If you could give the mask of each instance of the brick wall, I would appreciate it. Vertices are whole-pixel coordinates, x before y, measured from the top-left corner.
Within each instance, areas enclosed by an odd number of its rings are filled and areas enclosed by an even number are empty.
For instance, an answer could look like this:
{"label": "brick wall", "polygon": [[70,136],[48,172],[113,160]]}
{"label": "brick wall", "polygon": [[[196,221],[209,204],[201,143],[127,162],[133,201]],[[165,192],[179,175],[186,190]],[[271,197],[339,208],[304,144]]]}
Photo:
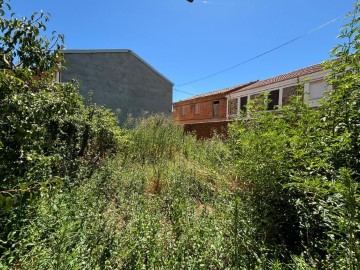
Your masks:
{"label": "brick wall", "polygon": [[[180,103],[174,104],[174,116],[176,120],[180,123],[187,123],[203,121],[225,120],[226,116],[226,111],[227,107],[226,98],[224,97],[218,98],[220,97],[212,97],[211,99],[203,100],[195,100],[185,103]],[[219,110],[218,108],[219,114],[216,116],[214,116],[213,103],[214,101],[218,101]],[[196,105],[198,107],[196,110]]]}

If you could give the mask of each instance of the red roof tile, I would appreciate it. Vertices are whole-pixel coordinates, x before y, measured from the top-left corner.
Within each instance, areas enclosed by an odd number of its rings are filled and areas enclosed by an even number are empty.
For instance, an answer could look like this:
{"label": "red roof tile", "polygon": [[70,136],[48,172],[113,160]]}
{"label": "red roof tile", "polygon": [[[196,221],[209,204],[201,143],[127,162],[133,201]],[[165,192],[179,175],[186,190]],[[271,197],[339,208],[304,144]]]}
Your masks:
{"label": "red roof tile", "polygon": [[225,95],[237,90],[238,90],[258,82],[259,81],[252,81],[247,83],[219,90],[206,93],[194,96],[190,98],[178,101],[173,104],[185,103],[184,102],[194,101],[198,99],[200,99],[212,96],[221,95]]}
{"label": "red roof tile", "polygon": [[299,77],[300,76],[304,76],[313,73],[318,72],[323,70],[322,64],[316,64],[311,66],[307,67],[294,71],[284,74],[273,77],[268,79],[262,80],[248,86],[241,89],[243,91],[251,89],[257,88],[268,85],[287,80]]}
{"label": "red roof tile", "polygon": [[259,80],[227,88],[207,93],[202,94],[183,100],[173,103],[177,105],[200,99],[221,94],[225,95],[238,90],[244,91],[247,90],[257,88],[286,80],[296,78],[300,76],[304,76],[313,73],[318,72],[323,70],[322,64],[316,64],[311,66],[280,75],[267,79],[259,81]]}

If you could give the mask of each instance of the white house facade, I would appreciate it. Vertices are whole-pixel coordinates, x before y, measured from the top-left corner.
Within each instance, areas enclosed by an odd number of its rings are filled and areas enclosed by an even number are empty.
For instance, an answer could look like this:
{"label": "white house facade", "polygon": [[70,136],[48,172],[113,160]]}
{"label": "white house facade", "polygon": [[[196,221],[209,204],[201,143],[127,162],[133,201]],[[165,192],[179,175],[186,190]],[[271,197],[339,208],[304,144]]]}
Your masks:
{"label": "white house facade", "polygon": [[227,96],[227,118],[230,119],[235,118],[240,115],[240,113],[246,111],[246,106],[250,100],[256,98],[258,94],[268,92],[268,98],[271,100],[268,105],[268,110],[273,110],[280,106],[288,104],[292,95],[296,95],[299,85],[303,85],[304,95],[303,94],[304,102],[308,103],[310,107],[320,106],[319,101],[323,96],[324,92],[332,89],[332,85],[327,85],[324,78],[329,71],[323,69],[321,64],[315,65],[267,79],[259,81],[232,93]]}

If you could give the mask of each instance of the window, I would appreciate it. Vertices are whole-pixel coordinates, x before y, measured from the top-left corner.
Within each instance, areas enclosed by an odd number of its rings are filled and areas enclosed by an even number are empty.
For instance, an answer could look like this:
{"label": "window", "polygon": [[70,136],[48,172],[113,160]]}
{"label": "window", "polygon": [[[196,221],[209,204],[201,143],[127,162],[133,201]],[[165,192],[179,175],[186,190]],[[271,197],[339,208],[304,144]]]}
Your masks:
{"label": "window", "polygon": [[219,116],[219,101],[217,100],[218,101],[213,101],[213,116],[215,117]]}
{"label": "window", "polygon": [[311,100],[318,99],[322,98],[324,93],[326,89],[325,81],[319,80],[318,81],[310,82],[309,86],[309,90],[310,98]]}
{"label": "window", "polygon": [[200,114],[200,104],[195,104],[195,114]]}
{"label": "window", "polygon": [[294,85],[295,86],[291,86],[284,88],[283,87],[282,101],[282,105],[286,105],[290,104],[291,97],[298,94],[297,93],[298,86]]}
{"label": "window", "polygon": [[246,112],[246,106],[248,102],[248,97],[246,96],[242,97],[240,99],[240,111],[242,112]]}
{"label": "window", "polygon": [[273,110],[277,108],[275,107],[279,105],[279,90],[274,90],[269,93],[268,98],[271,101],[269,101],[267,109],[269,110]]}
{"label": "window", "polygon": [[254,94],[250,95],[250,99],[252,102],[253,109],[258,110],[262,108],[264,103],[262,102],[264,102],[263,95],[265,93],[256,93],[258,94]]}
{"label": "window", "polygon": [[236,98],[232,99],[230,99],[228,104],[229,108],[229,115],[236,115],[237,113],[238,103],[238,99]]}
{"label": "window", "polygon": [[185,106],[182,106],[181,109],[181,115],[184,116],[185,116]]}

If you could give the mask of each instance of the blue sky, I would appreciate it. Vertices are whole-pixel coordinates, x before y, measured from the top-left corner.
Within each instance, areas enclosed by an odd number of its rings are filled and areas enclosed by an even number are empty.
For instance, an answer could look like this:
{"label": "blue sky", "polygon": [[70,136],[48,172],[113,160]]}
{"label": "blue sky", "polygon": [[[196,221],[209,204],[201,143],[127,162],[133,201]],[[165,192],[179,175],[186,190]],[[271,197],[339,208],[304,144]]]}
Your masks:
{"label": "blue sky", "polygon": [[[336,39],[343,21],[339,20],[288,45],[255,60],[205,80],[182,86],[177,85],[198,79],[233,66],[290,40],[351,11],[355,0],[230,0],[196,0],[192,3],[182,0],[105,0],[101,1],[87,0],[18,0],[10,2],[15,13],[20,16],[29,16],[32,12],[43,10],[52,14],[48,29],[57,31],[65,35],[65,44],[67,49],[131,49],[174,83],[174,89],[194,94],[199,94],[221,89],[254,80],[267,78],[321,62],[329,58],[329,51],[341,41]],[[174,90],[173,100],[177,101],[191,96]]]}

